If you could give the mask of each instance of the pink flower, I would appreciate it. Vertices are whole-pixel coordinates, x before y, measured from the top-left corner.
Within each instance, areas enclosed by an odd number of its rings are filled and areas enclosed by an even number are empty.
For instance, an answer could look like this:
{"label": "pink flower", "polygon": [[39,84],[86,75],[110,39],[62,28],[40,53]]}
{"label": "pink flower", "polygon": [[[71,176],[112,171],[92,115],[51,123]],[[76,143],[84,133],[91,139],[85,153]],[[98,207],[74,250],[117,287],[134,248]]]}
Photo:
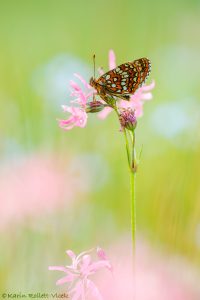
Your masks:
{"label": "pink flower", "polygon": [[122,132],[125,128],[131,131],[135,129],[137,124],[137,118],[136,120],[135,110],[134,110],[129,107],[130,108],[124,109],[121,108],[121,109],[119,117],[120,122],[121,126],[121,127]]}
{"label": "pink flower", "polygon": [[[54,214],[59,210],[65,208],[70,209],[74,205],[76,201],[81,201],[80,193],[82,195],[88,192],[91,187],[92,179],[87,169],[87,165],[84,161],[84,157],[76,163],[78,157],[71,157],[67,152],[61,162],[57,154],[51,153],[32,153],[31,155],[13,158],[8,161],[2,161],[0,172],[0,204],[1,208],[0,213],[0,232],[8,230],[12,226],[20,225],[28,221],[28,225],[33,224],[33,226],[45,218],[45,216]],[[68,169],[66,171],[66,165],[68,165]]]}
{"label": "pink flower", "polygon": [[79,75],[78,74],[74,74],[83,84],[87,91],[83,91],[81,87],[76,83],[74,81],[70,81],[71,91],[71,96],[76,97],[75,100],[74,100],[70,102],[74,104],[78,104],[78,108],[77,106],[67,106],[63,105],[62,107],[64,112],[68,112],[72,115],[67,119],[64,119],[58,120],[59,126],[60,127],[65,130],[69,130],[76,126],[82,128],[86,126],[87,120],[86,105],[88,100],[94,92],[90,85]]}
{"label": "pink flower", "polygon": [[86,294],[90,293],[89,294],[96,299],[101,300],[103,299],[97,287],[89,278],[89,276],[93,275],[99,270],[103,268],[108,268],[110,271],[112,267],[110,263],[106,256],[105,252],[100,248],[98,247],[96,251],[100,260],[92,262],[92,258],[90,254],[94,249],[80,253],[77,257],[73,251],[69,250],[66,251],[67,255],[70,257],[72,261],[71,265],[65,266],[50,266],[48,270],[55,270],[64,272],[66,275],[57,281],[55,285],[61,285],[65,283],[69,283],[68,289],[68,294],[72,296],[72,300],[79,300],[77,299],[85,300]]}
{"label": "pink flower", "polygon": [[62,106],[64,111],[64,112],[68,112],[72,114],[71,115],[67,120],[58,120],[59,124],[59,128],[60,127],[65,130],[69,130],[73,128],[74,126],[81,127],[85,127],[87,122],[87,114],[82,108],[74,107]]}
{"label": "pink flower", "polygon": [[111,70],[115,68],[116,68],[116,59],[115,54],[113,50],[110,50],[109,53],[109,69]]}
{"label": "pink flower", "polygon": [[[96,282],[101,290],[106,300],[136,299],[141,300],[196,300],[200,299],[200,292],[198,280],[199,276],[198,271],[182,258],[177,256],[167,255],[157,251],[145,242],[140,240],[137,241],[135,260],[135,277],[133,277],[132,268],[132,261],[131,244],[123,238],[120,242],[109,250],[115,268],[114,277],[110,277],[105,272],[105,276],[98,276]],[[90,297],[88,300],[92,300]]]}

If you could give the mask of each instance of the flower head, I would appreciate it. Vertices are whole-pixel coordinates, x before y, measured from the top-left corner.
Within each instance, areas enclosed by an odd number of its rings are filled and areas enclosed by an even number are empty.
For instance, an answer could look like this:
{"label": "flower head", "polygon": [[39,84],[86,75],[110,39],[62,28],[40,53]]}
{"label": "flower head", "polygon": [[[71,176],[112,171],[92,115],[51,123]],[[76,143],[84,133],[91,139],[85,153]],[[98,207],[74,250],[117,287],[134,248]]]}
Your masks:
{"label": "flower head", "polygon": [[93,92],[91,94],[91,87],[87,83],[80,75],[76,74],[75,75],[83,84],[86,89],[86,92],[75,82],[71,80],[70,82],[71,90],[71,96],[76,98],[70,102],[74,105],[72,106],[67,106],[63,105],[62,107],[64,112],[68,112],[72,115],[67,119],[62,119],[58,120],[59,125],[62,129],[67,130],[69,130],[76,126],[81,127],[81,128],[85,127],[87,122],[87,118],[86,107],[88,99],[90,98]]}
{"label": "flower head", "polygon": [[126,108],[121,109],[121,111],[119,117],[120,122],[121,126],[121,130],[126,129],[133,131],[136,127],[137,123],[136,115],[135,114],[135,110],[134,110],[129,107],[129,108],[126,109]]}
{"label": "flower head", "polygon": [[90,276],[94,274],[99,270],[103,268],[112,269],[112,267],[105,253],[102,249],[98,247],[96,251],[97,252],[98,260],[93,262],[90,254],[94,249],[87,251],[83,252],[78,255],[76,255],[73,251],[69,250],[66,251],[67,255],[71,258],[72,262],[71,265],[63,266],[50,266],[48,270],[55,270],[64,272],[66,275],[57,281],[55,285],[61,285],[65,283],[69,284],[68,289],[69,287],[68,293],[72,296],[72,300],[85,299],[85,295],[90,292],[97,300],[102,300],[102,297],[97,287],[89,278]]}
{"label": "flower head", "polygon": [[69,130],[73,128],[75,126],[82,127],[82,128],[86,126],[87,120],[87,114],[83,109],[78,107],[74,107],[62,106],[63,107],[63,111],[71,113],[71,116],[66,120],[58,120],[59,124],[59,126],[65,130]]}
{"label": "flower head", "polygon": [[132,254],[130,241],[123,237],[109,249],[112,256],[112,260],[115,268],[114,278],[110,277],[110,279],[107,275],[99,277],[96,282],[101,290],[106,300],[130,300],[134,299],[141,300],[200,300],[199,279],[199,273],[197,268],[193,266],[184,258],[177,255],[169,254],[161,252],[146,241],[140,237],[137,242],[137,248],[135,258],[135,280],[134,280],[131,260],[132,262]]}

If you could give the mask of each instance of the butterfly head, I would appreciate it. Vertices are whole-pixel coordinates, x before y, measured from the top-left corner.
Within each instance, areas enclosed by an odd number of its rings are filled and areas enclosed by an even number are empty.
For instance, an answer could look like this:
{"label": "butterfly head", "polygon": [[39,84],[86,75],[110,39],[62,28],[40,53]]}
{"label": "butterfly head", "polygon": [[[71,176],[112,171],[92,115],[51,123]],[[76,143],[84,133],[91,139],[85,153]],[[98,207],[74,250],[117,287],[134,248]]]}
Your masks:
{"label": "butterfly head", "polygon": [[101,85],[97,80],[96,81],[94,77],[91,77],[90,81],[90,85],[96,90],[99,92],[101,89]]}
{"label": "butterfly head", "polygon": [[96,83],[94,78],[92,77],[91,76],[89,84],[94,88],[96,87]]}

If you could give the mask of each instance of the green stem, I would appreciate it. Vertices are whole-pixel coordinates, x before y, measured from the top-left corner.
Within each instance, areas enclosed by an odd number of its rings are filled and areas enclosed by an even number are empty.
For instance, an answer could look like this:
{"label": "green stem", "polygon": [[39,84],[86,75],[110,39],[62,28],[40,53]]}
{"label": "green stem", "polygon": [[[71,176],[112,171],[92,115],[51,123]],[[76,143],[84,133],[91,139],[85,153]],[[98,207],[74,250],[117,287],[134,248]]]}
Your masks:
{"label": "green stem", "polygon": [[131,219],[132,237],[132,241],[133,253],[135,253],[135,249],[136,231],[136,209],[135,192],[135,179],[136,175],[134,171],[131,171],[130,174],[130,178],[131,202]]}
{"label": "green stem", "polygon": [[[131,207],[131,224],[132,238],[132,242],[133,254],[135,254],[135,249],[136,229],[136,209],[135,190],[135,180],[137,167],[137,163],[135,147],[135,131],[133,130],[131,131],[124,128],[124,134],[126,149],[128,163],[130,174],[130,187]],[[116,106],[114,107],[113,107],[119,118],[119,114]]]}
{"label": "green stem", "polygon": [[128,160],[128,165],[131,173],[131,161],[132,161],[129,148],[129,144],[127,135],[126,130],[124,130],[124,134],[126,147],[127,158]]}
{"label": "green stem", "polygon": [[131,150],[132,154],[132,172],[135,173],[137,168],[136,159],[135,143],[135,132],[133,131],[131,136],[132,142],[132,152]]}
{"label": "green stem", "polygon": [[135,248],[136,230],[136,208],[135,189],[135,185],[136,169],[137,167],[136,162],[135,143],[135,132],[133,131],[131,135],[132,142],[131,149],[132,147],[131,152],[132,156],[131,159],[131,163],[130,180],[131,198],[131,223],[132,233],[132,237],[133,253],[135,253]]}
{"label": "green stem", "polygon": [[[130,184],[131,210],[131,225],[132,237],[132,241],[133,253],[135,253],[135,248],[136,230],[136,210],[135,191],[135,181],[137,164],[136,163],[135,143],[135,133],[133,130],[132,132],[128,131],[125,129],[124,132],[125,141],[127,156],[130,174]],[[129,137],[128,139],[127,133],[128,133]]]}
{"label": "green stem", "polygon": [[135,258],[136,252],[136,207],[135,188],[135,184],[136,174],[137,164],[135,148],[135,133],[133,130],[131,133],[131,139],[132,141],[130,150],[132,155],[131,159],[130,178],[131,204],[131,219],[132,239],[132,250],[133,256],[132,260],[133,274],[133,280],[134,284],[133,295],[132,299],[135,300],[136,298],[136,262]]}

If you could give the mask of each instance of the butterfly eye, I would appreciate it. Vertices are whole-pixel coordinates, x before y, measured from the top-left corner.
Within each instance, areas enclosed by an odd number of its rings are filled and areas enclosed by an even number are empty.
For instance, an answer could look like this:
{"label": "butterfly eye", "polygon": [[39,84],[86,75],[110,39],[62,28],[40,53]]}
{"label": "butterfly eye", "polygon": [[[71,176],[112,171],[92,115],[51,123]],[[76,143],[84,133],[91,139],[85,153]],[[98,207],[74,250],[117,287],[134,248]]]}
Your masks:
{"label": "butterfly eye", "polygon": [[95,82],[93,77],[91,77],[89,83],[92,87],[95,86]]}

